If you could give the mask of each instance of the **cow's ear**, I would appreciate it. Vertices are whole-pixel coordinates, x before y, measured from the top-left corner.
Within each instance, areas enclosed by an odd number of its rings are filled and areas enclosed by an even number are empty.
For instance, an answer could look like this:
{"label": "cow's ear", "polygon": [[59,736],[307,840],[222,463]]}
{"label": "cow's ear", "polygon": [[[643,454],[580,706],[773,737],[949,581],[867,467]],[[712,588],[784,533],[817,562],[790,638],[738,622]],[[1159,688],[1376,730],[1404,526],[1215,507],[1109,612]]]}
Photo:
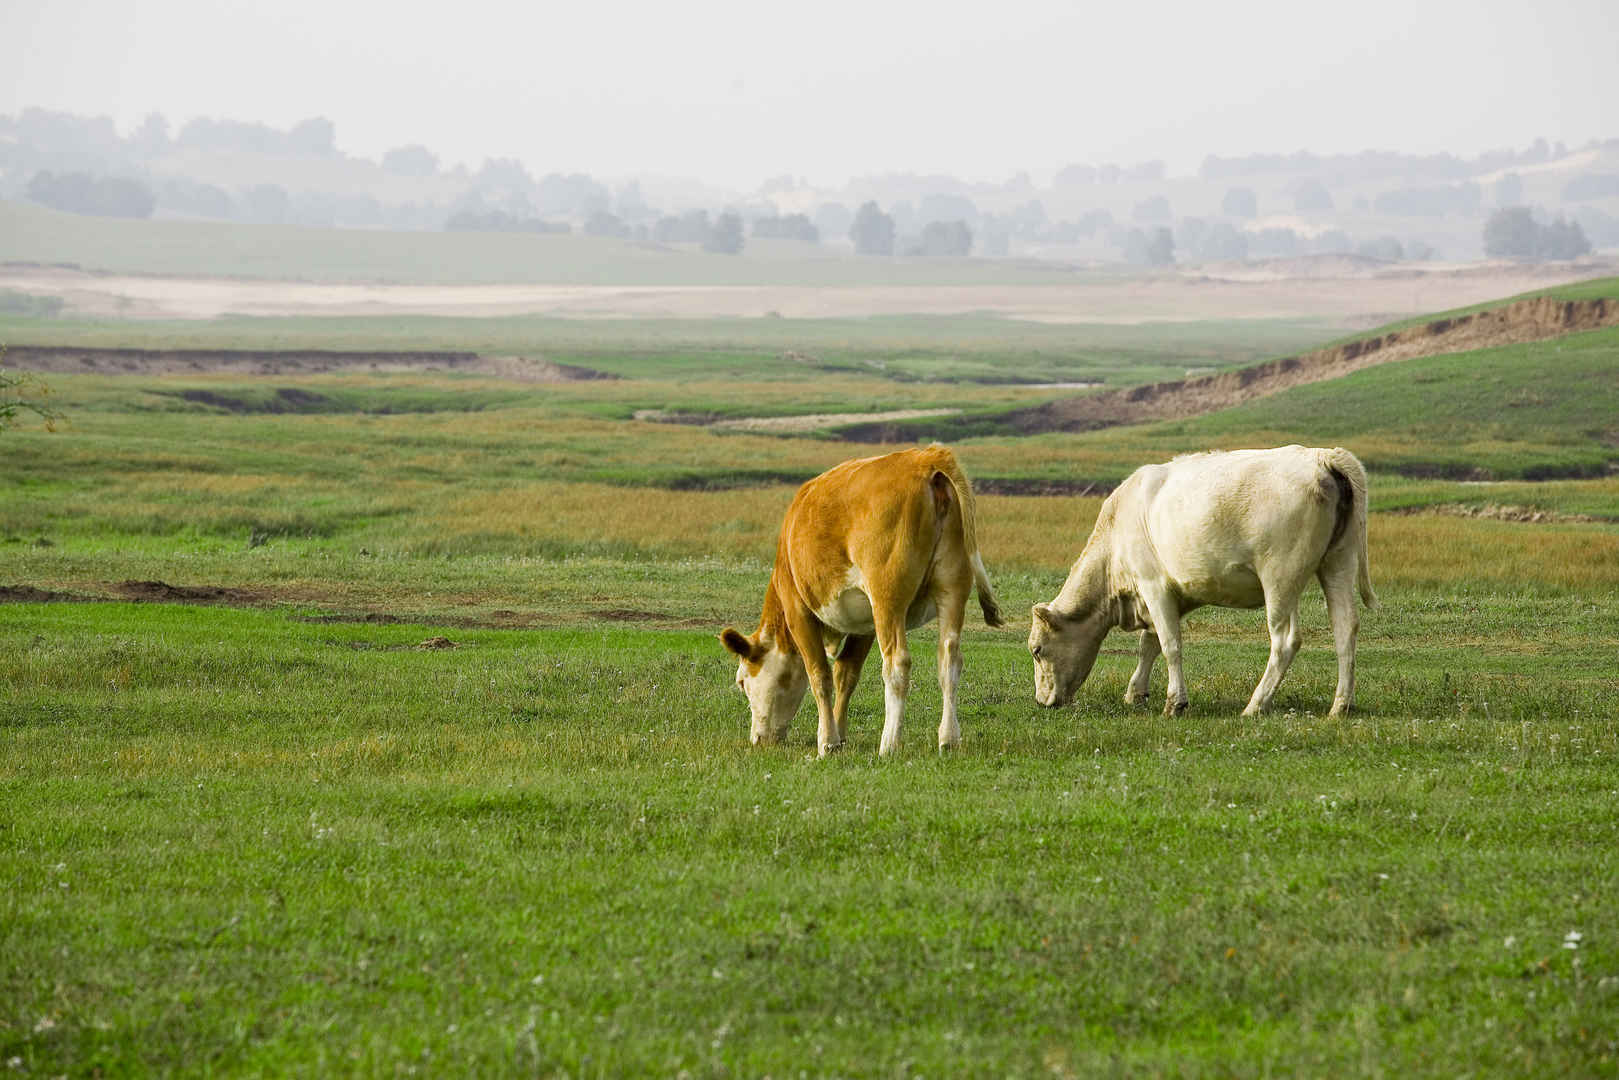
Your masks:
{"label": "cow's ear", "polygon": [[730,651],[743,659],[752,660],[756,647],[748,638],[732,627],[727,627],[719,636],[720,641]]}
{"label": "cow's ear", "polygon": [[1056,618],[1047,604],[1034,604],[1031,610],[1032,619],[1049,629],[1056,629]]}

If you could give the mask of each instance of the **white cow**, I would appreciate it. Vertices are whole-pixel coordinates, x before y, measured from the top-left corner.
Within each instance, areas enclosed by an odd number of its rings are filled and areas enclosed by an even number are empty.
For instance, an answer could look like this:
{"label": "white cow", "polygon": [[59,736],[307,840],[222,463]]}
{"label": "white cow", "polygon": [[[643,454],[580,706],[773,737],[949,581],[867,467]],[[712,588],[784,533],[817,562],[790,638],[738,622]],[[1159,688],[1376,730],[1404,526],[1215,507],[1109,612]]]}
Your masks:
{"label": "white cow", "polygon": [[1161,650],[1170,672],[1164,715],[1180,713],[1189,703],[1181,663],[1180,617],[1201,605],[1265,609],[1271,645],[1268,664],[1243,714],[1252,715],[1267,709],[1300,644],[1298,602],[1312,575],[1320,581],[1328,608],[1338,661],[1338,682],[1330,715],[1347,714],[1353,703],[1358,615],[1354,600],[1356,591],[1368,607],[1376,606],[1367,561],[1367,488],[1364,468],[1349,450],[1294,447],[1202,453],[1138,469],[1104,501],[1091,536],[1057,596],[1048,604],[1034,605],[1029,647],[1034,660],[1037,702],[1049,707],[1068,703],[1090,673],[1105,635],[1114,627],[1140,631],[1138,662],[1123,699],[1132,705],[1146,701],[1152,668]]}

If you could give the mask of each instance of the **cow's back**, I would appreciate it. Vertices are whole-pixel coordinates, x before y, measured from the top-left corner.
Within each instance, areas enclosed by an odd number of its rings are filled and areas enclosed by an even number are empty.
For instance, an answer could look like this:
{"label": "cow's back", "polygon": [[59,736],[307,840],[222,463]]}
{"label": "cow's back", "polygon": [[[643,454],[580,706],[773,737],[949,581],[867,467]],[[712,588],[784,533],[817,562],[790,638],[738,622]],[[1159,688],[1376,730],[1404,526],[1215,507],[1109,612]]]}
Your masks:
{"label": "cow's back", "polygon": [[851,567],[864,564],[867,568],[904,558],[918,547],[930,553],[937,542],[938,524],[927,485],[942,460],[954,460],[945,448],[928,448],[844,462],[801,486],[784,519],[777,559],[787,558],[794,589],[813,611],[834,598],[848,583]]}
{"label": "cow's back", "polygon": [[1323,485],[1319,452],[1310,448],[1292,446],[1268,450],[1249,450],[1190,455],[1154,467],[1146,486],[1150,489],[1143,517],[1152,550],[1168,577],[1203,602],[1246,608],[1262,602],[1257,579],[1244,572],[1274,559],[1318,561],[1329,543],[1336,521],[1336,507]]}

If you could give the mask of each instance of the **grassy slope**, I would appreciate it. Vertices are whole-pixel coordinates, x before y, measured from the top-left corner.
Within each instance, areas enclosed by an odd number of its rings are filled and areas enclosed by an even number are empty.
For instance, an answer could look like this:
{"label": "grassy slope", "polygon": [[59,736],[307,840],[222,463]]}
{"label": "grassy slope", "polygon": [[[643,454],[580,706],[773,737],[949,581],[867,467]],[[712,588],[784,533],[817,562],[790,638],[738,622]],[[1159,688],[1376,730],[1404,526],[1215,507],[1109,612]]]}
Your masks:
{"label": "grassy slope", "polygon": [[[1030,446],[1056,443],[1114,450],[1125,446],[1139,459],[1151,459],[1189,450],[1293,442],[1340,442],[1360,451],[1373,469],[1462,478],[1525,479],[1605,475],[1619,459],[1619,329],[1606,329],[1526,344],[1420,358],[1365,369],[1339,379],[1297,387],[1228,410],[1183,420],[1030,438]],[[924,419],[892,425],[903,436],[959,440],[961,433],[1001,442],[1010,435],[998,409],[986,409],[959,420]],[[1609,278],[1546,292],[1566,299],[1619,298],[1619,279]],[[1112,485],[1129,472],[1104,470],[1085,479]]]}
{"label": "grassy slope", "polygon": [[1601,476],[1619,456],[1619,329],[1608,329],[1541,342],[1410,360],[1366,369],[1337,380],[1303,386],[1208,416],[1086,436],[1093,439],[1109,437],[1161,453],[1189,445],[1212,447],[1295,440],[1348,445],[1357,450],[1371,469],[1499,479],[1543,479],[1558,476]]}

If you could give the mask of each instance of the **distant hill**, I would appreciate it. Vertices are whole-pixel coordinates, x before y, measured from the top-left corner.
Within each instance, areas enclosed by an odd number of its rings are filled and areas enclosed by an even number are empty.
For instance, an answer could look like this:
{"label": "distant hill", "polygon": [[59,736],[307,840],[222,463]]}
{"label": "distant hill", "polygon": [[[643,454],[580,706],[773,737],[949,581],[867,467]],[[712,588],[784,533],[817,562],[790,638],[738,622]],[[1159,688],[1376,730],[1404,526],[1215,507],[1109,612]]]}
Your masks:
{"label": "distant hill", "polygon": [[[1545,142],[1465,157],[1384,152],[1211,155],[1194,176],[1169,176],[1162,162],[1084,164],[1085,146],[1075,143],[1072,163],[1041,184],[1020,172],[999,183],[967,182],[945,174],[893,173],[856,177],[837,187],[815,186],[786,175],[745,193],[655,174],[598,178],[582,171],[535,174],[516,158],[488,158],[476,166],[446,163],[421,144],[393,148],[376,161],[342,153],[332,121],[315,116],[283,131],[260,123],[198,117],[174,131],[155,113],[136,131],[121,135],[109,120],[31,108],[0,118],[0,198],[26,198],[82,212],[106,213],[92,204],[50,198],[64,172],[74,174],[73,190],[110,180],[143,184],[153,217],[176,220],[433,232],[453,221],[511,222],[513,228],[548,226],[649,240],[672,235],[667,225],[688,213],[736,213],[746,227],[779,215],[802,214],[829,252],[849,250],[852,217],[862,204],[873,201],[892,221],[897,251],[925,251],[929,225],[958,226],[971,235],[972,255],[1156,265],[1229,259],[1360,253],[1383,259],[1469,261],[1481,255],[1483,222],[1497,208],[1523,206],[1548,222],[1560,216],[1577,222],[1596,250],[1619,250],[1619,139],[1596,140],[1576,148]],[[35,186],[42,171],[57,183]]]}

